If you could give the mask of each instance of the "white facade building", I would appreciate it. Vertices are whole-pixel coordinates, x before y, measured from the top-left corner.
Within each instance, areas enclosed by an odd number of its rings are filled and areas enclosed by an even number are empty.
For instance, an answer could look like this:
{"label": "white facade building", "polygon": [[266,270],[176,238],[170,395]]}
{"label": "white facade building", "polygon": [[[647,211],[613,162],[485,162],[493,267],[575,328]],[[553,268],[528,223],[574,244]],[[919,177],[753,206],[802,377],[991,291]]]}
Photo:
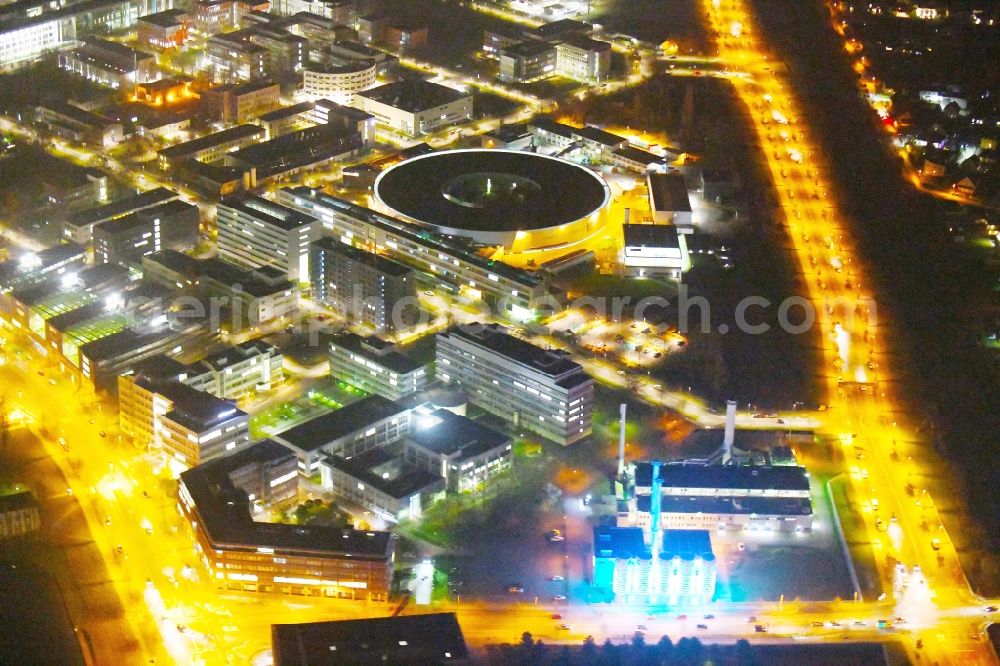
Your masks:
{"label": "white facade building", "polygon": [[409,136],[417,136],[432,133],[440,128],[456,124],[472,118],[473,100],[471,93],[463,92],[438,84],[420,80],[409,80],[387,84],[355,94],[354,106],[374,116],[379,124]]}
{"label": "white facade building", "polygon": [[394,401],[425,389],[432,373],[430,363],[422,363],[400,352],[395,345],[375,336],[362,337],[350,332],[342,332],[330,341],[330,376],[348,383],[370,393],[374,393]]}
{"label": "white facade building", "polygon": [[224,199],[218,205],[217,225],[219,254],[224,258],[254,268],[270,265],[285,271],[290,282],[308,281],[309,243],[320,238],[322,229],[319,220],[296,210],[284,207],[252,194],[242,194]]}
{"label": "white facade building", "polygon": [[328,99],[343,105],[352,105],[356,94],[371,88],[376,84],[377,66],[374,61],[359,61],[337,66],[329,66],[307,65],[303,70],[303,79],[300,94],[308,100]]}
{"label": "white facade building", "polygon": [[564,445],[569,445],[591,435],[594,392],[594,381],[565,352],[542,349],[512,336],[501,326],[476,323],[457,327],[437,335],[436,362],[436,377],[445,383],[456,384],[468,395],[470,402],[521,427]]}

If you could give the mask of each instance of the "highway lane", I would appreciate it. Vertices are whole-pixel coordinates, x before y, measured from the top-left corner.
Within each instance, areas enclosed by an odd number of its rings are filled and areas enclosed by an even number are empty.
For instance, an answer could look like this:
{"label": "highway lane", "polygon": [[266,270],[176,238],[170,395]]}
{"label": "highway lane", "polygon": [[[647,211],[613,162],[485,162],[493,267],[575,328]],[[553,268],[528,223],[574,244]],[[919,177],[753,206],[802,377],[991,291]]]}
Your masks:
{"label": "highway lane", "polygon": [[[935,552],[920,525],[927,519],[940,523],[933,508],[919,505],[905,493],[906,477],[914,471],[913,460],[899,458],[894,440],[909,439],[896,397],[891,394],[889,368],[877,362],[890,350],[882,330],[885,322],[870,322],[862,312],[874,302],[861,286],[867,284],[844,219],[825,199],[832,186],[823,176],[828,170],[798,108],[792,85],[774,67],[774,59],[758,35],[748,5],[740,0],[707,0],[706,7],[721,57],[753,75],[752,80],[734,80],[734,88],[750,112],[753,128],[762,147],[764,159],[775,183],[778,203],[811,300],[817,307],[824,345],[824,367],[819,370],[826,380],[831,409],[826,425],[830,433],[844,438],[845,443],[865,445],[870,461],[853,477],[855,489],[871,511],[867,527],[872,542],[893,557],[879,557],[885,589],[893,590],[893,562],[898,560],[911,569],[918,564],[924,575],[911,575],[912,583],[895,591],[897,612],[920,617],[934,638],[942,632],[935,629],[944,607],[973,599],[966,582],[935,575],[939,557],[955,560],[950,540],[943,538]],[[913,657],[919,652],[946,663],[962,660],[992,664],[992,649],[951,632],[947,641],[915,641],[908,643]],[[888,524],[889,539],[881,539],[879,525]]]}

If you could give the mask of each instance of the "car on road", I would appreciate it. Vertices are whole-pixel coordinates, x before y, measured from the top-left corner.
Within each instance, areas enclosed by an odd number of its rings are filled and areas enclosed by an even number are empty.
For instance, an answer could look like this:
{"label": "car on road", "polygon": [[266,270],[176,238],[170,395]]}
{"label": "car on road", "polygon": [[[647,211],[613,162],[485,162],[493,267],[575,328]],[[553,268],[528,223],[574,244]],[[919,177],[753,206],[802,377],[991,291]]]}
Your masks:
{"label": "car on road", "polygon": [[705,624],[697,624],[697,629],[702,630],[707,630],[708,628],[709,627]]}
{"label": "car on road", "polygon": [[559,529],[553,529],[547,533],[546,538],[551,542],[560,542],[565,540],[561,533]]}
{"label": "car on road", "polygon": [[989,613],[994,613],[998,611],[998,607],[996,606],[990,605],[992,606],[987,606],[984,610]]}
{"label": "car on road", "polygon": [[685,614],[681,614],[676,617],[677,620],[685,620],[687,619],[687,615]]}
{"label": "car on road", "polygon": [[560,620],[562,619],[562,615],[557,613],[556,614],[552,614],[550,617],[550,619],[556,620]]}
{"label": "car on road", "polygon": [[556,575],[549,577],[549,580],[555,582],[559,582],[564,581],[564,577],[559,575]]}
{"label": "car on road", "polygon": [[820,621],[814,621],[810,623],[812,627],[823,627],[824,623]]}
{"label": "car on road", "polygon": [[703,619],[708,620],[715,619],[715,618],[714,614],[708,613],[710,614],[705,614],[703,617]]}
{"label": "car on road", "polygon": [[507,591],[510,593],[519,594],[524,592],[523,586],[519,584],[512,584],[507,587]]}
{"label": "car on road", "polygon": [[636,626],[637,631],[647,631],[648,627],[644,624],[640,624]]}
{"label": "car on road", "polygon": [[563,601],[567,599],[568,598],[564,595],[560,594],[558,595],[554,595],[553,599],[557,601]]}
{"label": "car on road", "polygon": [[755,627],[755,632],[758,633],[766,633],[768,628],[764,625],[760,624],[756,624]]}
{"label": "car on road", "polygon": [[557,628],[560,630],[570,630],[570,628],[568,625],[564,624],[560,624]]}

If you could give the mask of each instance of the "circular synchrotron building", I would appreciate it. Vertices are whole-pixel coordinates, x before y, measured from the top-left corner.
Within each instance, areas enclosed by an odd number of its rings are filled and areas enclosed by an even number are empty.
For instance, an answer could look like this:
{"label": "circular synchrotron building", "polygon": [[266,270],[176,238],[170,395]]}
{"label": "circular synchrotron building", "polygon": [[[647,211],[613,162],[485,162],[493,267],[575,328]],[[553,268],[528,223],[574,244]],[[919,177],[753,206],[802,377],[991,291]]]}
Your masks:
{"label": "circular synchrotron building", "polygon": [[610,189],[602,177],[586,168],[558,158],[517,151],[486,149],[460,149],[429,153],[396,164],[380,174],[374,184],[374,195],[377,206],[392,215],[441,235],[464,238],[478,244],[503,247],[511,253],[567,247],[586,239],[603,225],[602,212],[610,200]]}

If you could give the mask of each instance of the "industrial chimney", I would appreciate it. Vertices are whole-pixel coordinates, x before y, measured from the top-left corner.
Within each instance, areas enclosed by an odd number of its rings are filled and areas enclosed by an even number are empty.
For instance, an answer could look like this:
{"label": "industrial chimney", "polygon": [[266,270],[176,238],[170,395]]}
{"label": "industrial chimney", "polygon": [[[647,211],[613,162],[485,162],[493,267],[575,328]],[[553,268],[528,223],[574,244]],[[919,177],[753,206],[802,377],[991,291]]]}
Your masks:
{"label": "industrial chimney", "polygon": [[726,404],[726,415],[723,445],[723,456],[722,460],[723,464],[728,463],[732,456],[732,449],[735,437],[735,426],[737,402],[729,399]]}
{"label": "industrial chimney", "polygon": [[625,463],[624,459],[625,453],[625,435],[626,413],[626,403],[621,403],[620,408],[620,433],[618,458],[617,477],[620,478],[624,475]]}

